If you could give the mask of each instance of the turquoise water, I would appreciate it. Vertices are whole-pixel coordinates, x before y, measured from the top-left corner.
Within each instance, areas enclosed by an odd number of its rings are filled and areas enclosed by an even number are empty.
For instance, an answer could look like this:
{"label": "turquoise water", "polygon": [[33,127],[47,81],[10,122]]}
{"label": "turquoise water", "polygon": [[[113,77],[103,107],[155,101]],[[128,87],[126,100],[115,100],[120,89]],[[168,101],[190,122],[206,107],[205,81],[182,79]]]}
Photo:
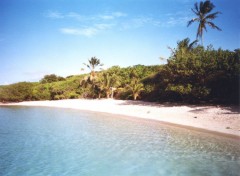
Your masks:
{"label": "turquoise water", "polygon": [[173,175],[194,176],[201,175],[208,176],[215,176],[220,175],[224,176],[239,175],[240,171],[240,144],[239,140],[227,138],[201,132],[193,131],[186,129],[164,125],[157,122],[120,117],[104,114],[90,113],[74,110],[48,108],[8,107],[0,107],[0,175],[3,176],[109,176],[169,176]]}

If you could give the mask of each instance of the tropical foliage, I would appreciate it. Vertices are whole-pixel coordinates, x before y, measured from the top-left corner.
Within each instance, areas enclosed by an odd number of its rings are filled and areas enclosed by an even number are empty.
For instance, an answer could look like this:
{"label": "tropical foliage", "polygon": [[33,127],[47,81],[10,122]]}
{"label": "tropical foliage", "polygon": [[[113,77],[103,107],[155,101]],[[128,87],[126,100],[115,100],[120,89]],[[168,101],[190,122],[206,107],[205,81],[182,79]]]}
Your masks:
{"label": "tropical foliage", "polygon": [[231,51],[219,49],[215,51],[210,45],[206,50],[201,46],[196,46],[190,51],[182,55],[181,47],[177,45],[177,49],[173,52],[166,65],[155,75],[147,78],[143,81],[145,85],[153,86],[152,91],[148,93],[145,97],[150,100],[163,101],[199,102],[229,103],[239,103],[239,86],[240,64],[240,50]]}
{"label": "tropical foliage", "polygon": [[64,81],[65,79],[63,77],[55,75],[56,74],[52,74],[48,75],[45,75],[43,79],[40,80],[41,83],[48,83],[60,81]]}
{"label": "tropical foliage", "polygon": [[[93,80],[83,78],[89,78],[92,73],[79,75],[67,77],[60,81],[51,82],[43,82],[46,76],[37,83],[23,82],[4,86],[0,86],[0,101],[3,102],[35,100],[52,100],[78,98],[109,98],[112,96],[117,99],[127,99],[166,102],[166,101],[192,103],[199,103],[203,102],[212,103],[229,103],[239,104],[240,48],[233,51],[219,49],[217,50],[210,46],[205,49],[188,39],[177,42],[177,47],[172,49],[172,53],[168,60],[167,64],[163,65],[150,66],[138,65],[130,67],[122,68],[118,66],[114,66],[106,70],[96,72]],[[85,80],[85,85],[83,80]]]}
{"label": "tropical foliage", "polygon": [[3,102],[10,102],[8,101],[14,102],[25,101],[34,99],[33,98],[33,90],[35,85],[34,83],[24,82],[20,82],[18,83],[6,86],[1,86],[0,89],[0,101]]}
{"label": "tropical foliage", "polygon": [[135,79],[132,79],[129,85],[127,85],[127,90],[128,88],[131,92],[134,100],[138,100],[137,99],[140,95],[141,91],[145,90],[144,89],[144,87],[142,83],[141,84],[137,78],[133,78]]}

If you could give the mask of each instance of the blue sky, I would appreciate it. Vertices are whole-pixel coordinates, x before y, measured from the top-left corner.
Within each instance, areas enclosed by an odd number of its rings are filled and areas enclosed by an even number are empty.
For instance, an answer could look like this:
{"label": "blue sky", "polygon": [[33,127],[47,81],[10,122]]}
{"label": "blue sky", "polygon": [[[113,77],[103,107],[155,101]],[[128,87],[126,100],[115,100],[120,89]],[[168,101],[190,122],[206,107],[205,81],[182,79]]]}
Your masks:
{"label": "blue sky", "polygon": [[[158,59],[161,57],[169,58],[170,52],[166,46],[175,47],[177,41],[181,40],[188,37],[192,40],[196,38],[197,23],[187,27],[187,22],[194,17],[191,9],[197,0],[97,0],[0,0],[0,81],[0,85],[13,83],[23,81],[39,81],[44,75],[53,73],[64,77],[69,75],[80,74],[83,67],[83,63],[92,57],[95,56],[103,62],[106,68],[116,65],[123,67],[140,64],[149,65],[163,64],[165,61]],[[204,34],[204,45],[212,44],[216,48],[220,48],[232,50],[240,47],[239,22],[240,17],[239,12],[239,4],[238,0],[212,0],[216,7],[213,11],[220,11],[223,13],[213,22],[223,30],[221,32],[208,28],[208,32]]]}

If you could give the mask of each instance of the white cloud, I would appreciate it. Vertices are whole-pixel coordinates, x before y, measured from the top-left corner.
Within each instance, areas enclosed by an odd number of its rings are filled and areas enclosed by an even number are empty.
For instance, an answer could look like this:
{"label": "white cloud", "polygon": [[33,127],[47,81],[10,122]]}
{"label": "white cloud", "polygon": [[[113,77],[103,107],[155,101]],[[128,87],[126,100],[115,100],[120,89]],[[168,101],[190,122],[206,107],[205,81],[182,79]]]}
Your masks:
{"label": "white cloud", "polygon": [[150,25],[158,27],[168,27],[183,26],[187,25],[188,19],[189,21],[189,16],[191,16],[192,15],[188,13],[190,12],[177,11],[179,12],[172,13],[162,14],[158,16],[151,17],[147,17],[145,16],[136,18],[132,20],[132,25],[128,25],[131,27],[142,27],[148,25]]}
{"label": "white cloud", "polygon": [[64,16],[67,16],[65,17],[71,18],[82,21],[82,20],[86,20],[87,18],[86,17],[75,12],[70,12]]}
{"label": "white cloud", "polygon": [[187,23],[191,18],[192,15],[188,12],[179,11],[175,13],[171,13],[165,14],[165,16],[166,20],[161,20],[163,21],[162,24],[163,27],[172,27],[182,25],[180,26],[187,25]]}
{"label": "white cloud", "polygon": [[98,24],[96,24],[95,27],[99,30],[104,30],[109,29],[114,26],[114,24],[110,24],[100,23]]}
{"label": "white cloud", "polygon": [[114,12],[112,13],[111,13],[103,15],[99,15],[100,18],[106,20],[110,20],[118,18],[127,16],[127,14],[120,12]]}
{"label": "white cloud", "polygon": [[187,21],[190,19],[187,17],[177,17],[179,18],[170,17],[165,24],[167,26],[172,26],[181,25],[185,25],[183,24],[187,25]]}
{"label": "white cloud", "polygon": [[175,17],[170,17],[168,20],[163,23],[162,24],[163,27],[168,27],[183,26],[187,26],[187,23],[189,19],[188,17],[177,17],[173,18]]}
{"label": "white cloud", "polygon": [[118,17],[126,17],[128,15],[126,13],[118,12],[113,12],[113,14],[112,12],[113,16]]}
{"label": "white cloud", "polygon": [[96,15],[92,16],[88,16],[82,15],[78,13],[74,12],[70,12],[63,14],[64,13],[60,13],[56,11],[50,11],[46,13],[45,16],[49,18],[55,19],[66,18],[70,18],[78,20],[102,20],[100,19],[105,20],[111,20],[113,19],[127,16],[128,15],[122,12],[115,12],[103,14]]}
{"label": "white cloud", "polygon": [[74,28],[61,28],[60,30],[62,33],[74,35],[81,35],[85,36],[90,37],[96,34],[98,31],[94,28],[88,27],[90,28],[80,28],[82,29]]}
{"label": "white cloud", "polygon": [[135,18],[129,19],[128,21],[124,21],[121,25],[122,28],[120,29],[125,29],[123,30],[134,28],[140,28],[146,26],[155,26],[159,27],[160,25],[160,21],[158,21],[158,20],[151,17],[137,17]]}
{"label": "white cloud", "polygon": [[167,13],[169,14],[163,14],[159,16],[150,17],[144,16],[136,17],[123,22],[122,23],[122,28],[120,29],[124,29],[139,28],[147,26],[164,27],[169,27],[182,26],[186,25],[188,20],[189,20],[189,14],[180,12],[177,12],[173,14]]}
{"label": "white cloud", "polygon": [[109,24],[99,23],[100,24],[95,24],[95,25],[91,27],[92,26],[80,28],[61,28],[60,31],[65,34],[76,35],[80,35],[88,37],[91,37],[97,34],[102,31],[109,29],[113,26],[113,24]]}
{"label": "white cloud", "polygon": [[[189,14],[185,12],[180,12],[173,13],[163,14],[156,16],[139,16],[133,17],[129,16],[125,13],[117,11],[113,12],[93,15],[88,16],[84,15],[74,12],[69,12],[65,14],[53,11],[48,13],[47,17],[55,19],[62,19],[64,23],[72,20],[77,20],[76,24],[77,26],[81,25],[83,27],[70,27],[66,26],[62,28],[60,28],[60,32],[65,34],[74,35],[80,35],[84,36],[89,37],[96,35],[106,30],[113,29],[114,25],[116,30],[124,30],[144,27],[148,26],[161,27],[171,27],[183,25],[187,24]],[[129,18],[123,18],[127,16]]]}
{"label": "white cloud", "polygon": [[61,13],[56,11],[50,11],[46,13],[45,16],[46,17],[53,19],[63,19],[70,18],[78,20],[82,20],[87,18],[75,12],[71,12],[67,13],[63,14],[65,13]]}
{"label": "white cloud", "polygon": [[101,15],[99,16],[101,19],[108,20],[114,19],[114,16],[110,15]]}
{"label": "white cloud", "polygon": [[56,12],[53,11],[49,11],[51,12],[48,12],[45,16],[49,18],[55,19],[59,19],[64,18],[64,15],[60,13],[55,11]]}
{"label": "white cloud", "polygon": [[78,13],[74,12],[62,13],[51,11],[49,11],[45,16],[52,19],[60,19],[64,22],[68,22],[71,20],[77,20],[76,25],[78,25],[79,26],[80,22],[83,27],[70,27],[66,26],[62,28],[60,28],[60,32],[65,34],[74,35],[80,35],[90,37],[95,35],[105,30],[110,29],[114,26],[119,24],[119,23],[116,18],[119,18],[127,16],[125,13],[116,11],[116,12],[107,13],[94,15],[90,16],[82,15]]}

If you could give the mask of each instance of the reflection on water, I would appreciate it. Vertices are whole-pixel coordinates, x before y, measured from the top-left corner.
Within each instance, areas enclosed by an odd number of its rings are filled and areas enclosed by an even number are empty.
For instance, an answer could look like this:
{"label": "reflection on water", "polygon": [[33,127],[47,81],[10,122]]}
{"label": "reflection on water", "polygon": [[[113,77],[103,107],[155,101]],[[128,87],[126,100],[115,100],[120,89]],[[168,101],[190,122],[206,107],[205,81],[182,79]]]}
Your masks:
{"label": "reflection on water", "polygon": [[238,175],[240,172],[240,144],[238,140],[171,126],[167,126],[157,122],[116,117],[111,115],[107,115],[94,113],[89,113],[73,110],[42,108],[0,108],[0,175],[16,176],[25,175],[95,175],[117,175],[121,176],[134,175],[145,175],[149,176],[154,175],[215,175]]}

